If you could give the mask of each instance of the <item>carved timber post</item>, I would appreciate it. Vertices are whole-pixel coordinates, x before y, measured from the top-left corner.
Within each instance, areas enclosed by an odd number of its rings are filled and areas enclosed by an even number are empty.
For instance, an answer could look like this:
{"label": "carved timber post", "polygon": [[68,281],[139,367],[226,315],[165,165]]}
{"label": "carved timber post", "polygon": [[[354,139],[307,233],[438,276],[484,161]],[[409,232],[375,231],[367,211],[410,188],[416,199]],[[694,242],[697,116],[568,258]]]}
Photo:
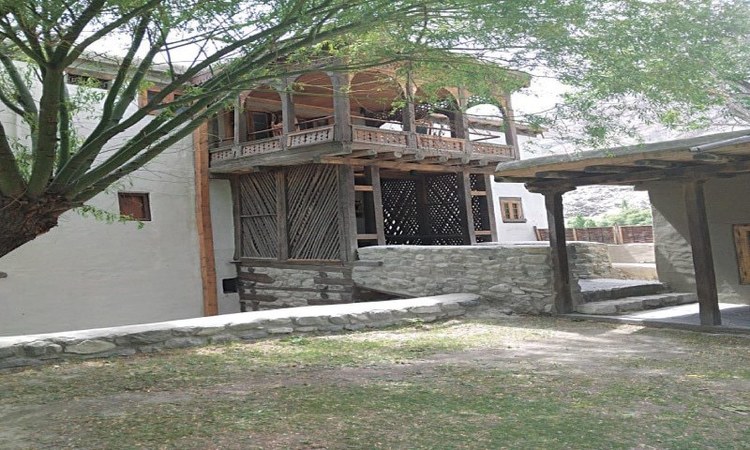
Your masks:
{"label": "carved timber post", "polygon": [[468,93],[464,87],[458,87],[458,105],[459,109],[456,113],[455,119],[456,133],[456,137],[462,139],[466,140],[465,146],[466,155],[471,154],[471,149],[469,125],[468,117],[465,112],[468,107]]}
{"label": "carved timber post", "polygon": [[699,312],[701,325],[721,325],[721,314],[719,309],[717,289],[709,226],[705,207],[704,188],[704,180],[694,180],[684,184],[684,195],[693,261],[695,272],[696,287],[699,304]]}
{"label": "carved timber post", "polygon": [[280,99],[281,97],[282,117],[282,138],[281,145],[284,150],[288,145],[288,139],[289,133],[296,131],[296,124],[295,109],[293,99],[293,95],[291,87],[294,79],[285,79],[279,91]]}
{"label": "carved timber post", "polygon": [[406,81],[405,94],[406,103],[402,111],[402,123],[403,131],[408,132],[407,139],[407,146],[410,148],[417,148],[416,135],[416,109],[415,102],[416,87],[413,82],[411,75],[411,72],[408,72]]}
{"label": "carved timber post", "polygon": [[512,106],[510,94],[504,94],[502,97],[503,116],[504,130],[506,140],[506,144],[512,146],[514,159],[519,159],[519,152],[520,152],[515,122],[514,113]]}
{"label": "carved timber post", "polygon": [[461,210],[461,216],[463,228],[464,241],[464,245],[468,244],[473,245],[477,243],[476,236],[473,214],[472,204],[471,185],[470,175],[468,171],[464,171],[461,173],[456,174],[458,178],[459,195]]}
{"label": "carved timber post", "polygon": [[550,253],[553,271],[554,301],[555,310],[557,314],[564,314],[573,312],[574,308],[571,289],[570,274],[563,211],[562,195],[567,190],[541,191],[544,196],[549,230]]}
{"label": "carved timber post", "polygon": [[351,117],[349,91],[350,85],[349,75],[345,73],[335,72],[329,74],[331,78],[333,92],[334,124],[334,140],[344,143],[345,146],[352,141],[351,126]]}

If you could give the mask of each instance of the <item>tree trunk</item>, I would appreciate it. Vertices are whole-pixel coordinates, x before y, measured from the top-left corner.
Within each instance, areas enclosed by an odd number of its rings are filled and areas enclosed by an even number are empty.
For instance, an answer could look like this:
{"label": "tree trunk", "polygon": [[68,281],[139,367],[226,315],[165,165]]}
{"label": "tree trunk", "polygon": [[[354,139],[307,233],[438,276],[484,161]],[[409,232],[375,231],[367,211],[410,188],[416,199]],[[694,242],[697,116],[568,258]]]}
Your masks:
{"label": "tree trunk", "polygon": [[16,199],[0,196],[0,258],[26,243],[45,233],[57,225],[59,216],[64,212],[74,207],[70,202],[62,198],[46,196],[36,200],[22,199]]}

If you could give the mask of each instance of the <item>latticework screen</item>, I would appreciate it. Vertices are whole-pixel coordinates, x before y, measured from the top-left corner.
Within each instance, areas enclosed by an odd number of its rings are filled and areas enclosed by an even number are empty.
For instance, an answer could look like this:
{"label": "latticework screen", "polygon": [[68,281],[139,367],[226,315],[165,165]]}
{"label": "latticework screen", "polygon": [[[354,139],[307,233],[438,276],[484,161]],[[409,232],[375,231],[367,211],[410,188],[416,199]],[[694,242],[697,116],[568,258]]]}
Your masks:
{"label": "latticework screen", "polygon": [[241,176],[239,181],[240,199],[240,227],[241,255],[245,257],[264,258],[277,258],[278,252],[276,205],[276,184],[275,173],[259,173]]}
{"label": "latticework screen", "polygon": [[411,244],[415,245],[424,244],[420,236],[421,234],[417,202],[417,182],[413,179],[382,179],[381,184],[384,222],[384,231],[387,244]]}
{"label": "latticework screen", "polygon": [[460,245],[464,243],[464,233],[462,221],[462,207],[459,192],[458,175],[450,173],[451,174],[435,175],[426,177],[427,209],[429,221],[429,243],[433,245]]}
{"label": "latticework screen", "polygon": [[340,260],[340,242],[338,178],[337,166],[329,165],[312,164],[292,167],[287,171],[287,203],[289,259],[314,260]]}

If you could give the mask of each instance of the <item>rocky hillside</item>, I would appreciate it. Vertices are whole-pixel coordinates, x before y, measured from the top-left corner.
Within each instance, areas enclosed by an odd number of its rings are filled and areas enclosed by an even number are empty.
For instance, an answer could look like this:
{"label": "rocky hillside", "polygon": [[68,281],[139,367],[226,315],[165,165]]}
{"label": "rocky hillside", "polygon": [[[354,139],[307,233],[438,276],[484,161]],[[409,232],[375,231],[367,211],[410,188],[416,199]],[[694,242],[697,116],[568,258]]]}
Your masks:
{"label": "rocky hillside", "polygon": [[585,186],[565,194],[563,198],[564,202],[564,210],[566,218],[572,218],[579,215],[585,217],[599,216],[603,214],[616,212],[625,200],[630,207],[637,208],[650,208],[650,204],[647,191],[636,191],[630,186]]}

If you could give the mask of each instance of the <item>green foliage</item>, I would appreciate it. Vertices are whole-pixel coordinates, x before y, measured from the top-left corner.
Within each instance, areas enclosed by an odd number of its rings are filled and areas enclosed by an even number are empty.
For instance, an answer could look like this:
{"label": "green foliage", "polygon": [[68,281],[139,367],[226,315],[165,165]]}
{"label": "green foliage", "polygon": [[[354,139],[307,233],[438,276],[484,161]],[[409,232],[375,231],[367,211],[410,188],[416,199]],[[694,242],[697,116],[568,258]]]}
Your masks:
{"label": "green foliage", "polygon": [[578,215],[571,219],[567,219],[566,226],[570,228],[580,228],[607,227],[617,225],[623,226],[632,225],[651,225],[653,221],[651,210],[650,208],[635,208],[629,205],[624,199],[617,212],[599,217],[592,217],[588,218]]}

